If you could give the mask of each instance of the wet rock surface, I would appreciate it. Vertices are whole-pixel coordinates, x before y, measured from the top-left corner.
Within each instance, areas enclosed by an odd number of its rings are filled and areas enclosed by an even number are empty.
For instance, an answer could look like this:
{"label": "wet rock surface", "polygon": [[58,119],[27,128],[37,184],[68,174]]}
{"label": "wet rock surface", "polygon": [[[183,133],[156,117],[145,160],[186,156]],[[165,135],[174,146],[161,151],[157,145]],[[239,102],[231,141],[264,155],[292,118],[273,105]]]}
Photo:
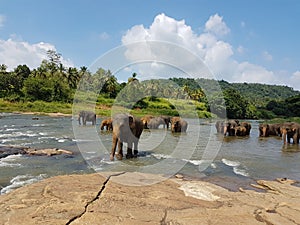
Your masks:
{"label": "wet rock surface", "polygon": [[264,192],[242,189],[238,192],[231,192],[221,187],[202,181],[190,181],[179,178],[166,179],[159,175],[121,172],[119,173],[110,173],[79,175],[71,175],[54,177],[20,188],[0,197],[0,224],[56,224],[131,224],[252,224],[300,224],[300,188],[293,185],[293,181],[286,179],[280,179],[273,181],[260,180],[253,186],[264,190]]}
{"label": "wet rock surface", "polygon": [[0,159],[11,155],[15,155],[19,154],[24,155],[40,155],[38,156],[45,155],[50,156],[54,155],[67,154],[69,155],[73,154],[72,152],[67,150],[55,148],[42,149],[38,149],[20,146],[0,146]]}

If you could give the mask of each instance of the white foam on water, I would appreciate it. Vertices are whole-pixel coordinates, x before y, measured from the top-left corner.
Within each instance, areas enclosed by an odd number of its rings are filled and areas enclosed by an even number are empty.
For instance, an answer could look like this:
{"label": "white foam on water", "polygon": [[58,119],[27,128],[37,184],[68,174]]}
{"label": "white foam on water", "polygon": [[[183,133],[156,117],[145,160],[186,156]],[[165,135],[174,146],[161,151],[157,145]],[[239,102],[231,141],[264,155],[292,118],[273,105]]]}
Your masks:
{"label": "white foam on water", "polygon": [[151,155],[158,159],[170,159],[173,158],[169,155],[162,154],[156,153],[155,153],[151,154]]}
{"label": "white foam on water", "polygon": [[249,177],[249,175],[246,170],[235,167],[234,166],[233,170],[235,174],[240,175],[245,177]]}
{"label": "white foam on water", "polygon": [[191,160],[183,159],[183,161],[185,161],[197,166],[201,165],[203,162],[203,160]]}
{"label": "white foam on water", "polygon": [[238,175],[244,176],[245,177],[249,177],[249,175],[246,169],[244,168],[242,168],[241,163],[237,161],[233,161],[229,160],[223,158],[222,161],[225,165],[232,167],[233,167],[233,172]]}
{"label": "white foam on water", "polygon": [[31,126],[36,127],[43,127],[47,125],[43,124],[34,124]]}
{"label": "white foam on water", "polygon": [[2,138],[13,137],[15,135],[11,134],[0,134],[0,138]]}
{"label": "white foam on water", "polygon": [[20,167],[23,166],[19,163],[14,162],[18,159],[22,157],[22,155],[20,154],[16,154],[18,155],[11,155],[4,158],[1,158],[0,161],[0,167]]}
{"label": "white foam on water", "polygon": [[228,160],[224,158],[221,160],[225,165],[233,167],[236,167],[240,165],[240,163],[241,162]]}
{"label": "white foam on water", "polygon": [[109,164],[115,164],[118,162],[116,161],[107,160],[103,158],[100,162],[102,163]]}
{"label": "white foam on water", "polygon": [[73,142],[90,142],[95,140],[83,139],[72,139]]}
{"label": "white foam on water", "polygon": [[211,168],[216,169],[217,167],[215,163],[211,163]]}
{"label": "white foam on water", "polygon": [[14,128],[8,128],[4,130],[7,131],[15,131],[19,129]]}
{"label": "white foam on water", "polygon": [[14,132],[10,133],[0,134],[0,138],[4,138],[15,137],[19,137],[23,136],[32,137],[40,135],[36,133],[34,133],[31,131],[27,131],[26,133],[22,132]]}
{"label": "white foam on water", "polygon": [[2,189],[1,188],[0,194],[4,194],[8,193],[13,190],[17,188],[19,188],[28,184],[31,184],[41,180],[45,178],[46,178],[46,176],[45,174],[41,174],[37,176],[33,176],[29,174],[25,174],[27,175],[19,175],[15,177],[10,180],[10,185],[7,186]]}
{"label": "white foam on water", "polygon": [[0,159],[0,168],[3,167],[21,167],[21,164],[19,163],[14,163],[2,162]]}
{"label": "white foam on water", "polygon": [[56,137],[49,136],[45,136],[43,137],[39,137],[38,140],[47,139],[56,139]]}

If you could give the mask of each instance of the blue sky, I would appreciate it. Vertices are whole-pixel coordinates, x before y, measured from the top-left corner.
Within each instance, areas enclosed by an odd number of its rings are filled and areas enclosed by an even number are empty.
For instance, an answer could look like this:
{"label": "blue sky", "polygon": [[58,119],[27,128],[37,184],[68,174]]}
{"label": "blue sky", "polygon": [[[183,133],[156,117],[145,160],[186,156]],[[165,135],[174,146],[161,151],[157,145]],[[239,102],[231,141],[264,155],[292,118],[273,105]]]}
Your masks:
{"label": "blue sky", "polygon": [[[296,0],[231,0],[227,1],[219,0],[153,0],[149,1],[133,0],[97,0],[45,0],[41,1],[31,0],[0,0],[0,64],[4,63],[11,69],[20,64],[26,64],[33,68],[39,65],[47,49],[53,49],[62,54],[64,64],[78,67],[83,66],[90,66],[96,59],[112,49],[121,45],[143,40],[167,41],[181,46],[188,49],[198,55],[214,73],[217,79],[222,79],[232,82],[256,82],[274,84],[287,85],[300,90],[300,46],[298,42],[300,38],[300,1]],[[143,74],[143,69],[139,68],[138,74]]]}

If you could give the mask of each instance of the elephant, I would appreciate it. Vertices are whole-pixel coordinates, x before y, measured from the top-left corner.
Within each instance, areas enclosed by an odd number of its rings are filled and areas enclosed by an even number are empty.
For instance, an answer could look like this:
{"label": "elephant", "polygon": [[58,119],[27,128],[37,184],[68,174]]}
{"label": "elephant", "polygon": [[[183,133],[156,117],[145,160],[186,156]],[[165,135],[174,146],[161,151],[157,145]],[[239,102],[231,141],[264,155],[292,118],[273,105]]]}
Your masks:
{"label": "elephant", "polygon": [[244,121],[240,123],[240,127],[241,126],[246,128],[246,135],[250,135],[251,128],[251,124],[248,122],[246,122]]}
{"label": "elephant", "polygon": [[165,125],[165,120],[160,117],[153,117],[155,118],[151,118],[148,123],[147,126],[149,129],[158,129],[160,125]]}
{"label": "elephant", "polygon": [[293,122],[289,122],[287,123],[283,123],[280,127],[280,133],[282,136],[284,144],[286,144],[286,142],[291,143],[291,139],[293,139],[293,144],[299,144],[300,132],[300,124]]}
{"label": "elephant", "polygon": [[172,133],[179,132],[186,132],[188,125],[188,123],[184,120],[179,117],[172,117],[171,120],[171,131]]}
{"label": "elephant", "polygon": [[[123,142],[127,142],[127,151],[126,158],[130,158],[137,157],[138,153],[138,145],[139,139],[143,131],[144,126],[141,120],[129,114],[116,114],[113,118],[113,126],[112,143],[112,147],[110,156],[110,160],[114,161],[115,151],[118,144],[118,151],[116,155],[117,159],[122,160],[123,156]],[[132,150],[134,146],[134,153],[132,153]]]}
{"label": "elephant", "polygon": [[107,131],[112,131],[113,129],[113,122],[111,118],[103,120],[102,120],[100,128],[102,130],[104,130],[105,127]]}
{"label": "elephant", "polygon": [[164,122],[163,128],[167,127],[165,128],[169,129],[169,125],[171,122],[171,117],[170,116],[162,115],[160,116],[164,121]]}
{"label": "elephant", "polygon": [[152,115],[146,115],[142,117],[141,120],[143,124],[145,129],[149,129],[148,124],[150,120],[151,119],[155,117]]}
{"label": "elephant", "polygon": [[250,135],[251,125],[250,123],[246,122],[242,122],[237,126],[235,128],[235,136],[248,136]]}
{"label": "elephant", "polygon": [[217,121],[215,124],[215,125],[217,132],[218,133],[222,133],[223,135],[224,131],[224,121]]}
{"label": "elephant", "polygon": [[96,124],[96,114],[94,112],[88,111],[81,111],[80,110],[78,120],[80,126],[81,124],[81,117],[82,119],[83,126],[84,124],[85,126],[87,121],[91,121],[93,126],[94,125]]}
{"label": "elephant", "polygon": [[235,136],[246,136],[248,135],[248,131],[246,127],[241,125],[239,125],[235,127]]}
{"label": "elephant", "polygon": [[259,127],[259,136],[262,137],[275,136],[279,136],[280,134],[280,126],[282,125],[278,124],[269,124],[263,123],[265,124],[260,124]]}
{"label": "elephant", "polygon": [[224,122],[223,125],[223,134],[226,136],[228,133],[228,136],[235,136],[235,126],[236,128],[239,124],[239,121],[237,120],[228,120]]}

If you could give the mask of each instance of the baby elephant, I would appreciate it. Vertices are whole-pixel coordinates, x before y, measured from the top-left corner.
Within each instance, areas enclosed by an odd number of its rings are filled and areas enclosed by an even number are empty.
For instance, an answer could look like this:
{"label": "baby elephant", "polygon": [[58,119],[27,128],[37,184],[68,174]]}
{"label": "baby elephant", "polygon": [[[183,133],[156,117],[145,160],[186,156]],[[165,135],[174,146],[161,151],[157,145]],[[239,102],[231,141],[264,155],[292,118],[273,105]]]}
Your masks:
{"label": "baby elephant", "polygon": [[[127,142],[127,151],[126,158],[130,158],[137,157],[138,153],[138,142],[143,130],[144,125],[140,119],[133,116],[129,114],[118,114],[113,117],[113,126],[112,143],[112,147],[110,157],[110,161],[114,160],[115,152],[117,144],[118,146],[118,151],[116,155],[117,159],[122,160],[123,156],[123,142]],[[133,147],[134,148],[134,152],[132,152]]]}
{"label": "baby elephant", "polygon": [[165,125],[165,121],[160,117],[155,117],[150,119],[148,124],[147,125],[149,129],[158,129],[160,125]]}
{"label": "baby elephant", "polygon": [[101,130],[104,130],[105,127],[107,131],[112,131],[113,129],[113,122],[111,118],[107,119],[106,119],[101,122],[101,126],[100,127]]}
{"label": "baby elephant", "polygon": [[88,111],[80,111],[79,113],[78,120],[80,126],[81,124],[81,117],[82,119],[83,126],[84,124],[85,126],[87,121],[91,121],[93,126],[94,125],[96,124],[96,114],[94,112]]}
{"label": "baby elephant", "polygon": [[179,117],[172,117],[171,120],[171,132],[186,132],[188,124],[187,122]]}

